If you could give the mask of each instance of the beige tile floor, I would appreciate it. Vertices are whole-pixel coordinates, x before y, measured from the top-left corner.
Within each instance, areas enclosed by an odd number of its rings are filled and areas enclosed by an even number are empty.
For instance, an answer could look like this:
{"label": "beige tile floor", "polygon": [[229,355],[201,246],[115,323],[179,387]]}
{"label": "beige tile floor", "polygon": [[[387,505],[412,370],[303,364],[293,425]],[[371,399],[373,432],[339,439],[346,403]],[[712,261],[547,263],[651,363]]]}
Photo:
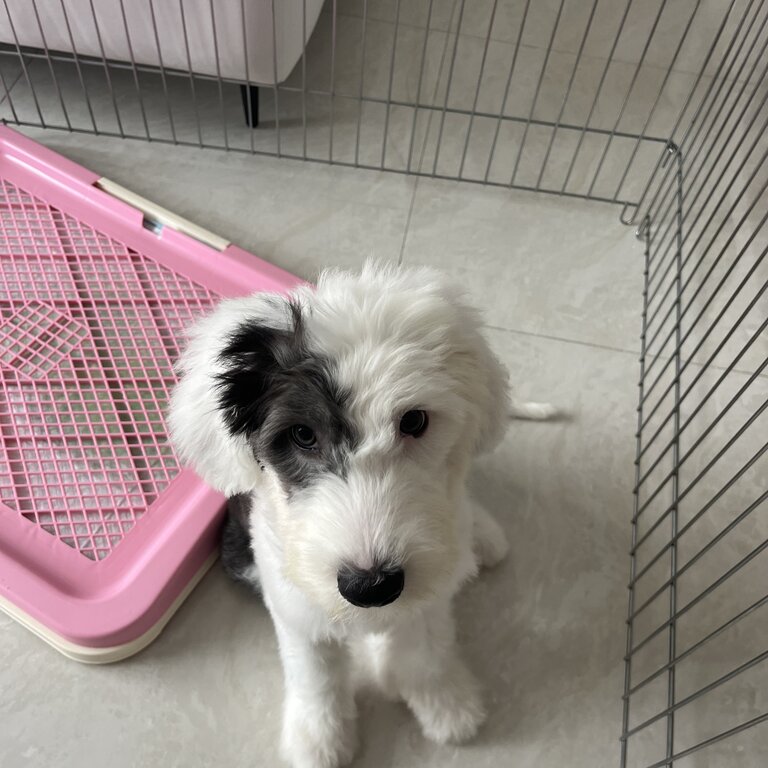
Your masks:
{"label": "beige tile floor", "polygon": [[[617,761],[631,478],[641,255],[631,232],[617,222],[618,209],[384,174],[256,158],[246,162],[230,155],[28,130],[51,147],[230,238],[259,255],[311,279],[323,265],[357,266],[366,256],[439,265],[460,280],[487,310],[492,344],[510,368],[520,395],[553,400],[570,414],[570,421],[539,425],[515,424],[499,451],[479,464],[472,480],[479,498],[493,510],[509,534],[513,552],[503,565],[467,588],[458,601],[462,640],[471,663],[488,686],[490,721],[476,741],[467,747],[436,747],[424,741],[409,714],[400,706],[371,701],[363,707],[363,748],[358,766],[611,766]],[[89,668],[65,660],[8,619],[0,618],[0,713],[6,738],[0,739],[0,764],[7,766],[275,766],[281,689],[279,665],[270,621],[261,603],[227,582],[217,568],[204,580],[158,640],[138,657],[111,667]]]}
{"label": "beige tile floor", "polygon": [[[462,642],[470,662],[486,684],[491,718],[476,740],[465,747],[437,747],[425,742],[404,707],[372,700],[363,703],[361,768],[452,766],[530,768],[607,768],[618,765],[627,580],[642,280],[642,251],[631,230],[618,223],[619,207],[409,176],[26,128],[26,134],[306,279],[325,266],[357,267],[367,257],[440,267],[459,280],[485,312],[490,338],[522,396],[550,400],[568,412],[569,419],[548,424],[515,423],[497,453],[477,464],[472,488],[504,525],[513,547],[508,561],[466,588],[458,600]],[[273,632],[264,607],[213,569],[157,641],[142,654],[119,665],[92,669],[65,660],[7,618],[0,616],[0,766],[40,768],[277,766],[281,681]],[[677,718],[683,747],[768,709],[762,666],[709,703]],[[737,634],[725,634],[705,655],[680,669],[682,696],[764,649],[765,616],[756,612]],[[421,98],[442,104],[457,24],[456,0],[435,0]],[[759,595],[768,565],[764,552],[724,594],[681,622],[681,638],[692,641]],[[411,148],[412,112],[392,110],[387,165],[433,168],[439,119],[419,115]],[[457,47],[463,63],[450,92],[455,106],[471,106],[491,1],[468,4]],[[499,0],[480,106],[497,109],[516,40],[508,31],[525,4],[520,0]],[[528,111],[558,1],[545,0],[521,43],[521,71],[508,109]],[[402,3],[395,97],[414,99],[427,1]],[[605,1],[565,118],[578,122],[589,105],[589,82],[599,76],[619,14],[613,4]],[[374,95],[386,92],[396,0],[369,0],[369,87]],[[765,736],[757,729],[686,762],[680,768],[758,768],[768,760]],[[576,21],[564,24],[538,108],[547,119],[556,119],[563,97],[563,78],[579,47]],[[692,595],[766,534],[753,524],[692,570],[680,589]],[[700,46],[684,48],[654,118],[653,128],[664,133],[700,62]],[[630,44],[620,52],[594,117],[610,128],[640,52]],[[339,33],[351,44],[337,64],[340,84],[354,92],[360,4],[339,0]],[[704,523],[687,547],[699,548],[763,485],[764,463],[753,468],[743,489]],[[336,106],[335,157],[353,158],[358,107],[340,98]],[[626,119],[638,129],[658,88],[659,65],[643,67]],[[447,120],[440,152],[440,172],[456,172],[463,150],[466,122]],[[380,162],[382,109],[367,106],[362,119],[361,160]],[[494,124],[479,121],[465,161],[468,174],[482,177]],[[0,61],[19,114],[34,120],[35,106],[25,80],[5,57]],[[518,151],[521,131],[503,129],[491,178],[507,179]],[[327,14],[307,51],[318,88],[330,62]],[[46,119],[63,121],[55,88],[38,61],[31,69]],[[520,171],[534,181],[550,137],[531,131]],[[252,134],[242,126],[237,91],[225,95],[232,146],[248,146]],[[60,81],[74,121],[88,121],[78,82],[63,68]],[[572,180],[576,186],[588,184],[604,145],[588,141]],[[283,146],[301,151],[300,103],[283,103],[291,118],[283,124]],[[168,132],[157,82],[147,81],[145,94],[153,131]],[[217,93],[201,90],[205,136],[215,141],[219,130]],[[574,138],[565,136],[551,150],[551,184],[564,177]],[[759,381],[726,420],[729,430],[763,401],[765,382]],[[752,370],[736,371],[704,413],[711,419]],[[665,659],[664,637],[637,660],[637,674],[650,673]],[[665,691],[651,685],[632,722],[663,707]],[[606,160],[605,190],[612,195],[627,147]],[[255,134],[255,147],[273,151],[275,138],[267,98],[265,127]],[[330,137],[322,121],[309,134],[309,154],[324,154]],[[665,734],[654,727],[645,739],[644,764],[658,758]],[[190,107],[179,100],[176,129],[196,142]],[[133,130],[144,130],[130,88],[120,103]],[[718,487],[722,474],[690,495],[690,510],[696,510]],[[112,105],[93,74],[95,113],[108,119]],[[702,3],[696,23],[710,31],[719,9],[716,1]],[[659,603],[637,625],[645,633],[664,617]],[[669,3],[674,19],[691,13],[692,2]],[[704,462],[698,455],[681,476],[686,483]],[[663,566],[644,589],[648,591],[665,580]],[[660,531],[643,557],[665,543]],[[706,388],[720,372],[712,369],[698,387]],[[728,465],[733,471],[747,459],[739,453]]]}

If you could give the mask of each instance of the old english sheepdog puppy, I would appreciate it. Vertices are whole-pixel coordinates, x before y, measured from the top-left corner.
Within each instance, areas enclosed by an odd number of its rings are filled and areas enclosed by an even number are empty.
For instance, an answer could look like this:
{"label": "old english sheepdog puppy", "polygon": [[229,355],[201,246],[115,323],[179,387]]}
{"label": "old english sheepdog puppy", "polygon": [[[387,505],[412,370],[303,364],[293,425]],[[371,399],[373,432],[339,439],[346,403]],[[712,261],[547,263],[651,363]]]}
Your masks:
{"label": "old english sheepdog puppy", "polygon": [[506,373],[480,332],[478,317],[442,275],[430,269],[405,269],[369,264],[359,274],[325,271],[316,287],[300,286],[287,296],[264,293],[225,301],[193,327],[178,368],[181,377],[172,398],[169,421],[173,442],[181,458],[231,500],[221,551],[229,575],[259,587],[274,622],[285,677],[282,755],[296,768],[329,768],[349,762],[356,748],[355,691],[362,672],[385,692],[403,699],[417,717],[425,736],[440,743],[471,738],[485,716],[478,683],[463,662],[455,640],[452,599],[463,582],[504,557],[508,546],[498,522],[469,498],[464,484],[473,457],[493,449],[503,436],[509,415],[544,419],[553,413],[549,405],[509,403]]}

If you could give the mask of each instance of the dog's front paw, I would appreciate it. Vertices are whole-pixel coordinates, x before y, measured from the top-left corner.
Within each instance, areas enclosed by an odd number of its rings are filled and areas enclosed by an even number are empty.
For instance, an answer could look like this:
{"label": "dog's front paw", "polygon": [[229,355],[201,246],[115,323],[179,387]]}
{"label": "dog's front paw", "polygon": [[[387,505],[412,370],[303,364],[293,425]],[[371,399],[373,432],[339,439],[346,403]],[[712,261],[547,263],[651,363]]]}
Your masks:
{"label": "dog's front paw", "polygon": [[338,768],[351,762],[357,749],[357,733],[355,716],[341,717],[328,707],[314,709],[303,702],[296,700],[286,704],[282,731],[281,752],[283,759],[294,768]]}
{"label": "dog's front paw", "polygon": [[471,739],[485,720],[486,714],[480,693],[480,688],[476,680],[463,664],[457,664],[450,676],[446,678],[438,685],[417,693],[409,697],[408,703],[418,720],[426,738],[441,744],[450,743],[460,743]]}

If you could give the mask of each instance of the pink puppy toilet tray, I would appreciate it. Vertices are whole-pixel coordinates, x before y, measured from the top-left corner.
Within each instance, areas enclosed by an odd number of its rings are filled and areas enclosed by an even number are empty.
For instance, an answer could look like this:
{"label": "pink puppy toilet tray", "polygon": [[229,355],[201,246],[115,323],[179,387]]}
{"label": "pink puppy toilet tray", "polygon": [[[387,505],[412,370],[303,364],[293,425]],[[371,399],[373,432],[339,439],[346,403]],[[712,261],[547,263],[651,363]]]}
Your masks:
{"label": "pink puppy toilet tray", "polygon": [[110,662],[132,655],[153,640],[215,559],[224,500],[189,470],[181,470],[167,439],[164,415],[184,328],[221,298],[260,290],[285,291],[298,279],[71,162],[6,127],[0,128],[0,607],[67,656],[85,662]]}

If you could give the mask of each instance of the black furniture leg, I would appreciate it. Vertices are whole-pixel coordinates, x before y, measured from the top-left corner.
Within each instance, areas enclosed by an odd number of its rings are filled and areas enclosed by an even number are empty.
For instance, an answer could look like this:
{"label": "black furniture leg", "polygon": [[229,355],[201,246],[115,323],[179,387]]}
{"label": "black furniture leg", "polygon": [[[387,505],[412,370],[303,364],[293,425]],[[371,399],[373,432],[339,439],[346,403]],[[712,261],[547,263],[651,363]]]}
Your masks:
{"label": "black furniture leg", "polygon": [[259,123],[259,87],[254,85],[241,84],[240,89],[243,108],[246,123],[249,127],[254,128],[258,127]]}

